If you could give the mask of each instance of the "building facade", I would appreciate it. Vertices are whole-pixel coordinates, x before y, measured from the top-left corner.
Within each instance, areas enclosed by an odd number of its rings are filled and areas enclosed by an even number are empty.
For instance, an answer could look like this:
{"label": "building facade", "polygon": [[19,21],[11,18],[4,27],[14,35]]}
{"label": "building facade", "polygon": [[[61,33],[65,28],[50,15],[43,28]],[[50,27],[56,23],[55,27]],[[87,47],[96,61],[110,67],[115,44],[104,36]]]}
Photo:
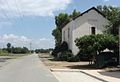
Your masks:
{"label": "building facade", "polygon": [[68,44],[69,49],[71,50],[74,55],[76,55],[79,51],[79,50],[75,44],[75,41],[76,39],[85,35],[96,34],[102,34],[105,26],[108,24],[108,21],[103,14],[94,7],[93,7],[88,10],[84,12],[70,22],[64,27],[63,26],[62,33],[62,41],[66,41]]}

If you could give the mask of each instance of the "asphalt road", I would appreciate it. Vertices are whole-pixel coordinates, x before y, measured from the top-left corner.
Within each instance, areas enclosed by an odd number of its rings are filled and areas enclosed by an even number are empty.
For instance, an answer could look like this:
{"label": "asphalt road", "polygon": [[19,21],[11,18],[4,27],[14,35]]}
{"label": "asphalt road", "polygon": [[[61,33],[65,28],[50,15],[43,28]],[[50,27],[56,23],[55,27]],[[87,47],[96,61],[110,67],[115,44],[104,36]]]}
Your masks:
{"label": "asphalt road", "polygon": [[32,54],[34,55],[26,56],[22,57],[14,60],[12,60],[6,65],[0,68],[0,82],[58,82],[56,78],[52,75],[50,71],[47,69],[46,68],[39,59],[37,55],[38,54]]}

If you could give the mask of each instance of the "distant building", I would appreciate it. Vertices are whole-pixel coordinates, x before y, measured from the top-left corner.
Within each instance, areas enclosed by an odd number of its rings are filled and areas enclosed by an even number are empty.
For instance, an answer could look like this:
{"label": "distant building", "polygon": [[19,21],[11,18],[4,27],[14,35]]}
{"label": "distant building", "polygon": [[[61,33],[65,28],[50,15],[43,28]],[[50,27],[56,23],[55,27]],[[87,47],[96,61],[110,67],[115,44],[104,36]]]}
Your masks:
{"label": "distant building", "polygon": [[65,26],[63,27],[62,32],[62,41],[66,41],[68,44],[70,51],[71,49],[74,55],[75,55],[77,54],[79,50],[75,44],[75,42],[73,41],[77,40],[75,39],[81,37],[85,35],[96,34],[102,34],[103,29],[104,31],[104,26],[108,24],[108,21],[102,13],[94,7],[93,7],[88,10],[84,12],[70,22]]}

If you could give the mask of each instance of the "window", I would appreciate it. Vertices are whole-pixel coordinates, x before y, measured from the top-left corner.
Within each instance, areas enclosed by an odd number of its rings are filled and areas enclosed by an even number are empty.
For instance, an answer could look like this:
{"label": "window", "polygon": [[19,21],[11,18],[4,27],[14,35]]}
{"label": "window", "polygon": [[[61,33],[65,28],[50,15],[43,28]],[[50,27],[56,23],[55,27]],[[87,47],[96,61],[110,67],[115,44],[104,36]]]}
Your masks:
{"label": "window", "polygon": [[65,41],[65,32],[64,30],[63,37],[63,41]]}
{"label": "window", "polygon": [[96,34],[96,32],[95,27],[91,27],[91,34]]}
{"label": "window", "polygon": [[68,40],[70,36],[70,29],[68,27]]}

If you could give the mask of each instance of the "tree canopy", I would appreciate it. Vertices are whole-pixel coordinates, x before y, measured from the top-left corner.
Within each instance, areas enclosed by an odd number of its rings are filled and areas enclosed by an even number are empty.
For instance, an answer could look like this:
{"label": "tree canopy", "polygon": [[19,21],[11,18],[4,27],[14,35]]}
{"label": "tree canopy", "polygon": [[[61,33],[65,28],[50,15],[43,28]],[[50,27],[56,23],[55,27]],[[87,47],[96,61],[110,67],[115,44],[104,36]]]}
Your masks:
{"label": "tree canopy", "polygon": [[104,49],[115,50],[117,49],[118,44],[118,40],[115,36],[111,35],[106,35],[108,34],[104,35],[106,34],[99,34],[95,35],[86,35],[75,40],[76,45],[80,50],[82,52],[87,54],[91,54],[95,52],[100,52],[104,50]]}
{"label": "tree canopy", "polygon": [[29,51],[27,47],[16,47],[12,46],[12,44],[11,43],[7,43],[6,47],[7,45],[7,48],[3,48],[3,51],[7,51],[8,53],[21,54],[29,53]]}
{"label": "tree canopy", "polygon": [[81,13],[75,10],[71,13],[73,14],[68,15],[70,14],[65,13],[61,13],[57,16],[55,16],[55,21],[56,27],[52,32],[53,37],[54,35],[56,46],[59,46],[61,44],[62,38],[62,28],[73,19]]}
{"label": "tree canopy", "polygon": [[99,5],[101,6],[97,6],[97,9],[101,11],[106,17],[110,22],[109,21],[109,25],[106,26],[106,33],[112,34],[116,36],[117,34],[118,36],[118,31],[120,23],[120,8],[119,7],[107,6],[103,6]]}

